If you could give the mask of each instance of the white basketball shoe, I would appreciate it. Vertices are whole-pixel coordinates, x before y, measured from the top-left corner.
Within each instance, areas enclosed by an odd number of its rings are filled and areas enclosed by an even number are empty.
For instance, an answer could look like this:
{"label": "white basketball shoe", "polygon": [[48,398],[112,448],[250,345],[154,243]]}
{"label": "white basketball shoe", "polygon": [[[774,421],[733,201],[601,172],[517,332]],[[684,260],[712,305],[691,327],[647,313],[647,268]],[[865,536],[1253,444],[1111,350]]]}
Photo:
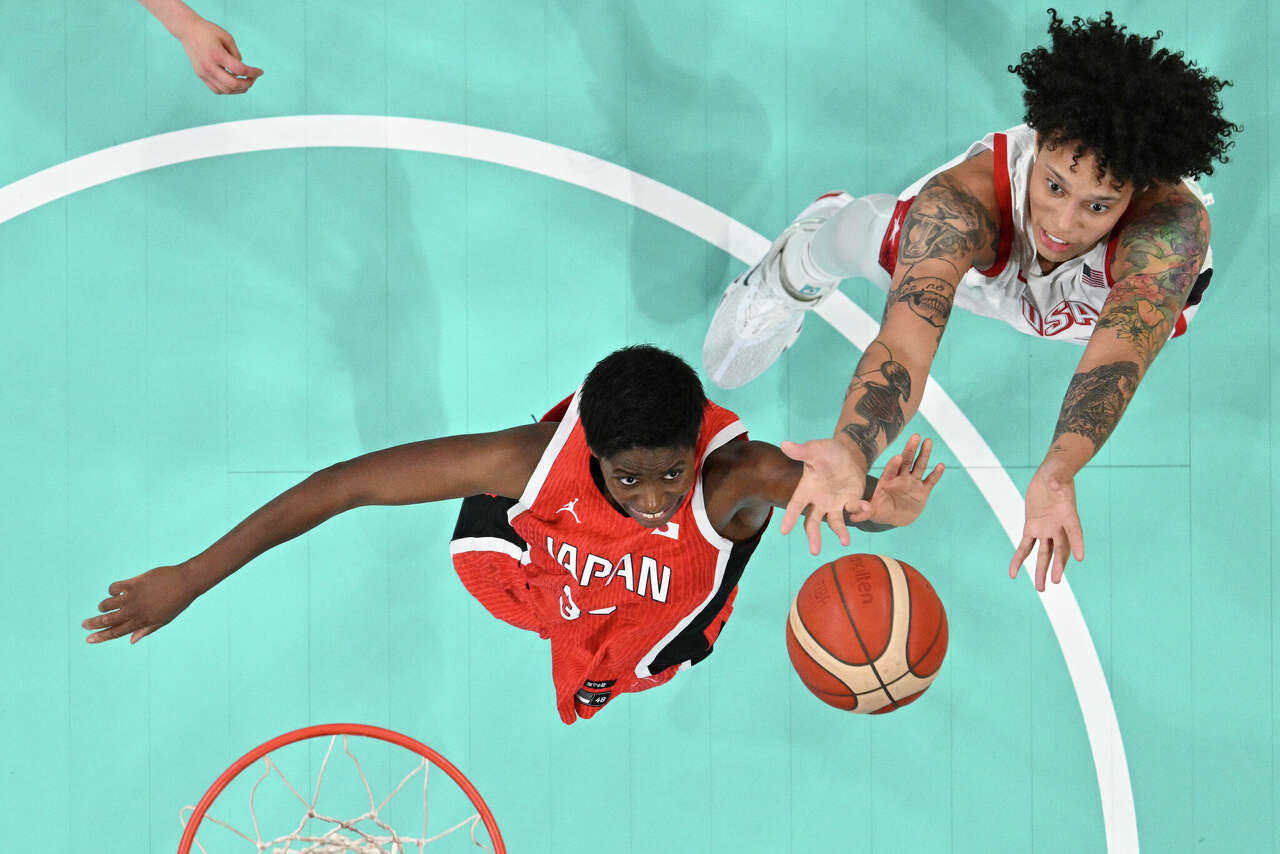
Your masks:
{"label": "white basketball shoe", "polygon": [[784,251],[789,241],[800,232],[810,235],[853,198],[847,192],[825,194],[808,206],[777,238],[759,262],[737,277],[727,288],[716,311],[704,341],[703,360],[705,371],[713,382],[722,388],[735,388],[750,382],[766,370],[794,343],[802,328],[805,314],[836,288],[838,280],[807,282],[799,280],[799,259],[792,256],[784,261]]}

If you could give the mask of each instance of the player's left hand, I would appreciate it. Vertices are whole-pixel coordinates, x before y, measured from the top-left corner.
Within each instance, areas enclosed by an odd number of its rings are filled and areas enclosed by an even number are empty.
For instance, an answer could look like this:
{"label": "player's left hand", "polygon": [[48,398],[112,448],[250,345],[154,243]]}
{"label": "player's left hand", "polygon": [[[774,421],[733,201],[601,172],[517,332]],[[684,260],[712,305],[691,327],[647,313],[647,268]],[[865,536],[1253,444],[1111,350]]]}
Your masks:
{"label": "player's left hand", "polygon": [[1081,562],[1084,557],[1083,534],[1077,510],[1073,478],[1059,473],[1047,472],[1042,467],[1033,478],[1026,492],[1024,533],[1009,567],[1010,578],[1016,578],[1020,567],[1037,545],[1035,581],[1036,590],[1044,593],[1047,574],[1055,584],[1061,581],[1069,555]]}
{"label": "player's left hand", "polygon": [[869,500],[861,502],[859,509],[849,514],[849,520],[856,523],[865,521],[898,527],[912,523],[922,512],[932,491],[942,476],[945,466],[939,462],[930,473],[928,466],[932,445],[932,439],[921,440],[920,434],[913,434],[908,440],[903,450],[888,461]]}
{"label": "player's left hand", "polygon": [[837,439],[818,439],[799,444],[788,441],[781,442],[781,450],[790,458],[804,463],[803,473],[786,507],[780,530],[783,535],[790,533],[801,515],[805,516],[804,527],[812,555],[818,554],[821,547],[821,526],[824,519],[844,547],[849,545],[850,537],[844,515],[859,508],[865,488],[865,466],[859,455],[849,446]]}

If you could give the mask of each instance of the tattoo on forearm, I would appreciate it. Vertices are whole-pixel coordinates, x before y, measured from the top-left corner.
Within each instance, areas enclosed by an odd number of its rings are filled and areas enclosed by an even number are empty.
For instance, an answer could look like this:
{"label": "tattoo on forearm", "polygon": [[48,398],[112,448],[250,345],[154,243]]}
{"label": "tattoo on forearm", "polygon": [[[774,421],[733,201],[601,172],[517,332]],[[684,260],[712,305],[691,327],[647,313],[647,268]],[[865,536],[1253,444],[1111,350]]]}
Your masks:
{"label": "tattoo on forearm", "polygon": [[1140,377],[1139,366],[1133,361],[1122,361],[1103,365],[1086,372],[1075,374],[1069,384],[1053,438],[1054,443],[1063,433],[1072,433],[1084,436],[1092,442],[1096,452],[1110,435],[1135,391]]}
{"label": "tattoo on forearm", "polygon": [[913,276],[909,274],[888,293],[888,303],[904,303],[917,315],[934,327],[940,329],[944,327],[949,317],[956,290],[954,285],[940,278],[933,276]]}
{"label": "tattoo on forearm", "polygon": [[1174,193],[1143,212],[1141,228],[1126,230],[1117,249],[1116,284],[1098,321],[1097,329],[1111,329],[1117,338],[1131,342],[1145,367],[1149,366],[1168,338],[1198,274],[1208,240],[1207,214],[1199,202],[1184,193]]}
{"label": "tattoo on forearm", "polygon": [[880,430],[879,426],[868,424],[860,424],[851,422],[843,427],[843,432],[851,438],[862,452],[869,465],[877,458],[880,449],[877,441]]}
{"label": "tattoo on forearm", "polygon": [[[910,399],[912,387],[911,375],[905,366],[895,360],[888,347],[880,343],[887,355],[876,367],[868,367],[866,354],[859,365],[859,371],[851,381],[846,398],[862,393],[854,406],[854,412],[864,420],[847,423],[841,429],[862,451],[869,465],[876,459],[882,448],[894,441],[901,431],[906,421],[901,404]],[[884,444],[880,442],[880,434],[884,434]]]}

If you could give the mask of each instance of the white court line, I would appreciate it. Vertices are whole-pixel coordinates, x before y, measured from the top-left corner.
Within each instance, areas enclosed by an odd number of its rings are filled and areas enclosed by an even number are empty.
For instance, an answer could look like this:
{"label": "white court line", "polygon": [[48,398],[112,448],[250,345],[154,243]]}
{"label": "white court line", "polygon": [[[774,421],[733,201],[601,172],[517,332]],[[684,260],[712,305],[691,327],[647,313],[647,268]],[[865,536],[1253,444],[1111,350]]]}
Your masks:
{"label": "white court line", "polygon": [[[0,223],[72,193],[142,171],[198,159],[257,151],[312,147],[359,147],[443,154],[504,165],[573,184],[624,202],[674,224],[749,264],[765,253],[770,241],[719,211],[677,190],[599,158],[527,137],[460,124],[399,117],[344,115],[312,115],[255,119],[190,128],[128,142],[67,161],[0,188]],[[1083,714],[1099,786],[1108,851],[1120,854],[1139,851],[1138,836],[1130,778],[1118,723],[1101,665],[1076,599],[1065,580],[1039,596],[1062,651]],[[1015,547],[1021,538],[1024,499],[980,434],[938,384],[930,376],[919,411],[969,474]],[[816,311],[862,351],[879,331],[873,319],[838,291]],[[1024,566],[1028,580],[1033,579],[1034,563],[1030,557]]]}

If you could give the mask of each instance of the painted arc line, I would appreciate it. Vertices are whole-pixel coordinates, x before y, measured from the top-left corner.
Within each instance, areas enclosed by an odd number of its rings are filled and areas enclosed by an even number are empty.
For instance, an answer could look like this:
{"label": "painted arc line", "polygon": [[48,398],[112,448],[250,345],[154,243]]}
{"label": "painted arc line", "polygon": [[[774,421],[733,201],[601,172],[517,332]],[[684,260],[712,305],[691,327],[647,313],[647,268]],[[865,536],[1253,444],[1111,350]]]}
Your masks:
{"label": "painted arc line", "polygon": [[[1108,852],[1138,852],[1139,844],[1130,778],[1117,718],[1101,664],[1076,598],[1065,575],[1059,584],[1046,584],[1046,593],[1038,594],[1061,648],[1082,711],[1095,766],[1101,798]],[[984,439],[951,398],[930,375],[918,410],[956,457],[992,509],[1015,548],[1021,540],[1023,521],[1023,496]],[[814,310],[860,350],[865,350],[878,333],[879,325],[857,305],[838,291]],[[1033,553],[1023,564],[1022,576],[1034,585],[1035,562]],[[767,249],[766,241],[754,258],[760,257]]]}
{"label": "painted arc line", "polygon": [[[507,166],[572,184],[610,197],[672,223],[748,264],[764,254],[770,241],[720,211],[666,185],[594,156],[523,136],[455,123],[400,117],[348,115],[302,115],[244,120],[184,129],[127,142],[60,163],[0,188],[0,223],[75,192],[155,168],[201,159],[259,151],[317,147],[374,148],[448,155]],[[1114,707],[1096,651],[1074,594],[1066,580],[1039,596],[1064,657],[1083,714],[1099,786],[1108,851],[1117,854],[1139,851],[1138,834],[1129,772]],[[942,388],[930,376],[919,411],[969,474],[1015,547],[1021,538],[1022,496],[986,442]],[[861,351],[879,331],[874,320],[839,291],[816,311]],[[1030,582],[1035,565],[1028,559],[1025,573]]]}

